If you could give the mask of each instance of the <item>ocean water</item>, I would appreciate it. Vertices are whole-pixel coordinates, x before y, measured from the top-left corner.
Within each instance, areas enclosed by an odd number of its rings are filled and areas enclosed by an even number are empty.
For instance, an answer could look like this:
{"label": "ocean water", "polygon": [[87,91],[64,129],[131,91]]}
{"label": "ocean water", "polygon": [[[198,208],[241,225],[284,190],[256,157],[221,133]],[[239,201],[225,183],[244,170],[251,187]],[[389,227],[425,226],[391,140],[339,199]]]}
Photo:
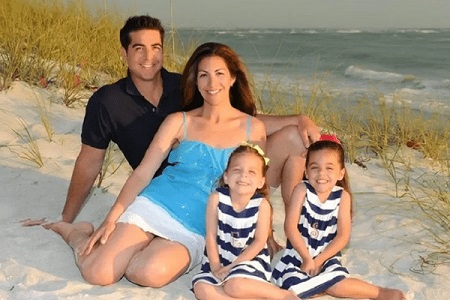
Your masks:
{"label": "ocean water", "polygon": [[408,30],[346,30],[324,29],[302,29],[212,30],[177,29],[181,39],[187,43],[190,39],[200,43],[208,41],[222,42],[231,46],[241,57],[256,80],[260,81],[269,79],[280,84],[287,93],[300,89],[307,95],[313,85],[321,83],[325,90],[331,93],[336,101],[346,99],[353,102],[364,97],[372,101],[379,101],[380,97],[385,101],[429,112],[439,112],[450,115],[450,29]]}

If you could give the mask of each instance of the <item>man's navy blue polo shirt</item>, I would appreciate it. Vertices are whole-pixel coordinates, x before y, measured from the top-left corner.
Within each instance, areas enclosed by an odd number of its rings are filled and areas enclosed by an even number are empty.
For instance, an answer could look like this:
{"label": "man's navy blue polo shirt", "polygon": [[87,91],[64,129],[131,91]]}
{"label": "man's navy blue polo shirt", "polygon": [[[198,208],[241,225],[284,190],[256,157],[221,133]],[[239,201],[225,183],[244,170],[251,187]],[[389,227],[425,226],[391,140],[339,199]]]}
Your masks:
{"label": "man's navy blue polo shirt", "polygon": [[129,76],[109,85],[103,86],[91,96],[88,102],[84,119],[81,136],[82,143],[100,149],[106,149],[111,141],[116,143],[133,169],[139,165],[149,145],[165,117],[171,113],[181,110],[180,74],[168,72],[164,67],[161,71],[163,82],[163,94],[157,107],[148,102],[140,93]]}

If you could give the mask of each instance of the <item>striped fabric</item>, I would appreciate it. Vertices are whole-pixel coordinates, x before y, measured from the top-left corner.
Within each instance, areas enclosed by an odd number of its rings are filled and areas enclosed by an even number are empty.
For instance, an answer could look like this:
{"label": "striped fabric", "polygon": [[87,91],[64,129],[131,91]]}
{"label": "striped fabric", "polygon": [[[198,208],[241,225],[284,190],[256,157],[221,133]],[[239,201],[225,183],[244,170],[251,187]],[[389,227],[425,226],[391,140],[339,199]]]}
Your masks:
{"label": "striped fabric", "polygon": [[[219,197],[218,212],[218,220],[217,239],[220,261],[222,266],[226,266],[233,262],[241,252],[242,252],[251,244],[254,239],[259,212],[259,206],[263,198],[257,195],[251,199],[245,209],[240,212],[235,212],[232,206],[228,190],[224,188],[218,188]],[[193,277],[192,286],[201,281],[215,285],[219,285],[231,278],[241,277],[265,281],[270,281],[271,272],[270,261],[270,256],[266,245],[254,259],[250,261],[244,261],[232,268],[228,276],[222,281],[214,276],[211,272],[208,258],[205,250],[201,270],[201,272]]]}
{"label": "striped fabric", "polygon": [[[325,262],[321,271],[318,275],[311,277],[299,269],[302,262],[301,257],[288,240],[285,251],[283,255],[273,271],[272,277],[275,284],[285,289],[293,291],[301,298],[308,298],[323,292],[344,278],[348,277],[348,271],[340,264],[341,254],[339,253]],[[325,203],[321,203],[312,186],[306,181],[304,181],[307,191],[298,226],[297,227],[306,244],[311,256],[315,257],[322,252],[329,243],[335,238],[337,230],[337,221],[342,188],[337,186],[334,187],[329,197]]]}

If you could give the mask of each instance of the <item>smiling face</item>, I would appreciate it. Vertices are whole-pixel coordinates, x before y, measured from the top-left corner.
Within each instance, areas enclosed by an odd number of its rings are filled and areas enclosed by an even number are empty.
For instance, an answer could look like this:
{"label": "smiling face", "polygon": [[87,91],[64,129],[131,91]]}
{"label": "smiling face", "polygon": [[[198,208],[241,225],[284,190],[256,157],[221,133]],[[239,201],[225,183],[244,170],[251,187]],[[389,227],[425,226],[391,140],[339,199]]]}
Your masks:
{"label": "smiling face", "polygon": [[160,32],[158,30],[146,29],[135,31],[130,33],[131,41],[127,49],[122,48],[122,57],[127,62],[129,71],[133,81],[137,84],[148,81],[154,80],[160,73],[163,63],[163,49]]}
{"label": "smiling face", "polygon": [[217,104],[224,100],[230,101],[230,89],[235,81],[235,78],[231,76],[230,72],[224,59],[218,56],[210,56],[204,58],[199,62],[197,76],[197,87],[204,100],[211,104]]}
{"label": "smiling face", "polygon": [[305,172],[306,177],[315,190],[320,199],[323,200],[327,199],[333,188],[336,184],[338,180],[342,180],[345,173],[345,168],[341,164],[339,160],[339,156],[336,151],[328,149],[323,149],[321,150],[310,152],[308,163]]}
{"label": "smiling face", "polygon": [[251,196],[254,194],[257,189],[261,189],[264,185],[265,181],[265,177],[263,175],[264,165],[264,161],[258,154],[249,152],[234,154],[223,176],[224,183],[228,185],[231,191],[241,194],[245,194]]}

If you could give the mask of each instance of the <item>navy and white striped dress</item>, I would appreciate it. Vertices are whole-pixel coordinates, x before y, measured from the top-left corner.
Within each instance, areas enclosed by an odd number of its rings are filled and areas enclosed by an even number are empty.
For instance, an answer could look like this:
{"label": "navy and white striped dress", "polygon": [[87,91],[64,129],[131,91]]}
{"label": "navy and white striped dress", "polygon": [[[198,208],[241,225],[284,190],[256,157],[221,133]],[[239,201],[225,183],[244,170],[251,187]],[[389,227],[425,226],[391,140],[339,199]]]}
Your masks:
{"label": "navy and white striped dress", "polygon": [[[299,269],[302,261],[301,257],[288,240],[284,253],[274,270],[272,275],[274,283],[283,288],[294,292],[301,298],[308,298],[325,291],[335,284],[348,276],[348,270],[340,264],[341,254],[339,253],[325,262],[321,271],[318,275],[311,277]],[[298,225],[297,227],[306,244],[310,254],[313,258],[320,254],[331,241],[335,238],[337,231],[337,223],[339,207],[343,188],[335,186],[327,200],[323,203],[321,203],[312,186],[304,180],[307,190]]]}
{"label": "navy and white striped dress", "polygon": [[[255,195],[249,202],[243,211],[239,212],[235,212],[232,206],[228,188],[218,188],[217,191],[219,196],[218,211],[218,219],[217,240],[219,256],[222,266],[226,266],[233,262],[241,252],[242,252],[253,242],[256,230],[260,204],[263,199],[260,195]],[[201,268],[201,272],[193,277],[192,286],[201,281],[215,285],[219,285],[231,278],[241,277],[270,282],[271,272],[269,251],[266,245],[255,258],[250,261],[244,261],[233,267],[227,277],[222,281],[213,275],[211,271],[209,261],[205,250]]]}

